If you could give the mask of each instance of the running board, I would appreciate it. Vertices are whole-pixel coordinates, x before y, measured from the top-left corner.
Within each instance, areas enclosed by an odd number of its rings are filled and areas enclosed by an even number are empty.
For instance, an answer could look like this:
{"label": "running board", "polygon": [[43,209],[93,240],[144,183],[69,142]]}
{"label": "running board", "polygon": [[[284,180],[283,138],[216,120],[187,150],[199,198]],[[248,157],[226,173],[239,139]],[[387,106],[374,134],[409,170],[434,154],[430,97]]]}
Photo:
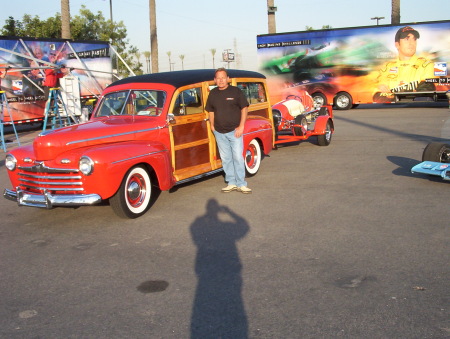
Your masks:
{"label": "running board", "polygon": [[208,172],[188,178],[181,180],[175,183],[175,185],[183,184],[188,182],[203,178],[220,172],[224,170],[221,168],[219,169],[218,169]]}

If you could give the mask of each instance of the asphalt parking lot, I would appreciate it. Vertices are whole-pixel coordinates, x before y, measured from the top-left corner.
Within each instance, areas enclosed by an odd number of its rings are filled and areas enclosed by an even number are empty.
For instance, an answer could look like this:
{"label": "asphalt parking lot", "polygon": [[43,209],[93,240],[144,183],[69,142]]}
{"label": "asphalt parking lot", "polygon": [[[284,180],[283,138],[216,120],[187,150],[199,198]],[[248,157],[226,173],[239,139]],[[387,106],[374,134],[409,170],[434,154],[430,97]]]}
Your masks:
{"label": "asphalt parking lot", "polygon": [[[450,182],[410,173],[411,167],[419,162],[427,142],[450,140],[450,112],[446,104],[429,104],[363,106],[349,111],[335,111],[335,133],[329,147],[318,147],[314,139],[280,147],[263,160],[259,174],[247,180],[253,194],[220,193],[224,178],[219,175],[181,186],[170,192],[162,192],[148,213],[135,220],[118,219],[107,204],[73,209],[61,208],[48,210],[20,207],[2,198],[0,202],[1,223],[0,230],[0,338],[384,338],[450,338],[449,261]],[[10,188],[2,156],[0,163],[0,186]],[[20,142],[29,143],[37,131],[20,131]]]}

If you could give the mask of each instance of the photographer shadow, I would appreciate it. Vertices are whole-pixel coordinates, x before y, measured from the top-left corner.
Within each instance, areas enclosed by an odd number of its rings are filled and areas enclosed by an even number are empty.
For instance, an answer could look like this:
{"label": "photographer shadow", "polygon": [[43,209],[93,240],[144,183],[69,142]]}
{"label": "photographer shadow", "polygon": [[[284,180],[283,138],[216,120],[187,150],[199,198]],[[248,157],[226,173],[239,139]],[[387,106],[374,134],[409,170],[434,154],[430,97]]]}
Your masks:
{"label": "photographer shadow", "polygon": [[195,270],[198,280],[192,311],[191,324],[191,338],[226,338],[243,339],[248,338],[248,322],[242,298],[242,266],[237,247],[237,241],[245,237],[249,230],[248,222],[225,206],[220,206],[215,199],[209,199],[206,206],[206,214],[197,218],[190,227],[192,239],[197,247]]}

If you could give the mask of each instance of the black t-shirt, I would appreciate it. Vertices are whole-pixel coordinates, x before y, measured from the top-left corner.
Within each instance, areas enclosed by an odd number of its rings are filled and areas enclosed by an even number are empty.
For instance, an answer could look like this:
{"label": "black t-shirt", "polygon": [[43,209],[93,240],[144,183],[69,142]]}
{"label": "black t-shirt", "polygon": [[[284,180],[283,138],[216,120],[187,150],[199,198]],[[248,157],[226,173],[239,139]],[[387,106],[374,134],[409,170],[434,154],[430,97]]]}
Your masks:
{"label": "black t-shirt", "polygon": [[249,105],[244,93],[237,87],[229,85],[225,90],[221,90],[217,87],[211,90],[205,107],[207,111],[214,112],[214,127],[217,132],[222,133],[227,133],[233,131],[239,126],[241,118],[241,110]]}

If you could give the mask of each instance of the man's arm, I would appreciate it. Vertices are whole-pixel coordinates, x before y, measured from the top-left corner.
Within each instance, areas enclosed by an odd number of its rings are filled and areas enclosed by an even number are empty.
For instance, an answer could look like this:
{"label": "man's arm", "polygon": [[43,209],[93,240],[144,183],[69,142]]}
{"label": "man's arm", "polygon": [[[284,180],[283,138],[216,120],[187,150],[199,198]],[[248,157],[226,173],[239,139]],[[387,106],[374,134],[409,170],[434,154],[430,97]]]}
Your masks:
{"label": "man's arm", "polygon": [[245,107],[241,109],[241,118],[239,126],[235,129],[235,137],[238,138],[242,136],[244,131],[244,128],[248,113],[248,106],[245,106]]}
{"label": "man's arm", "polygon": [[213,131],[215,131],[214,124],[214,112],[209,112],[208,110],[209,119],[212,132]]}

